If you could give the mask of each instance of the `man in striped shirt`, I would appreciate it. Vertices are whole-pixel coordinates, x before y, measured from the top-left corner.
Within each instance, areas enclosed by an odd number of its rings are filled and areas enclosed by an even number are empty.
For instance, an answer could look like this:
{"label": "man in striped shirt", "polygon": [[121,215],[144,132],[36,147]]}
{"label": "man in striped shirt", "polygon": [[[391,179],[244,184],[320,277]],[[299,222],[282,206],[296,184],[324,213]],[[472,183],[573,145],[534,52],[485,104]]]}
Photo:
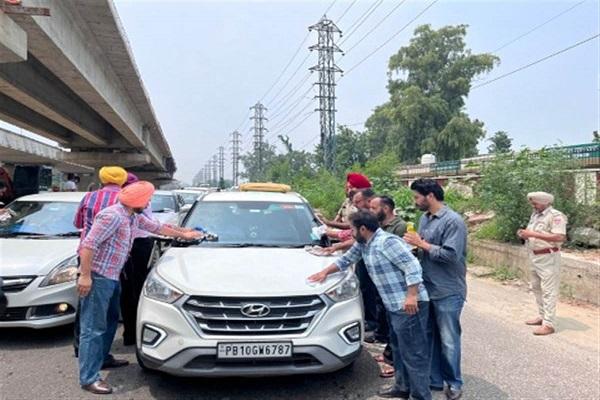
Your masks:
{"label": "man in striped shirt", "polygon": [[79,381],[82,389],[95,394],[111,394],[113,389],[99,376],[102,365],[109,353],[118,326],[120,287],[119,276],[131,250],[136,230],[140,229],[152,233],[189,240],[199,239],[202,235],[198,232],[189,231],[183,232],[161,224],[142,215],[154,191],[154,186],[148,182],[141,181],[132,184],[123,189],[119,195],[118,203],[103,210],[96,216],[92,227],[80,246],[80,276],[77,283],[80,297],[81,313],[80,321],[81,327],[79,362]]}
{"label": "man in striped shirt", "polygon": [[[108,207],[116,204],[118,195],[123,185],[127,179],[127,173],[125,169],[117,166],[105,166],[100,169],[99,174],[99,178],[103,186],[101,189],[91,192],[86,193],[79,205],[73,224],[76,228],[81,230],[80,242],[80,246],[89,232],[96,216],[99,212]],[[74,340],[73,344],[76,358],[79,352],[80,316],[78,308],[76,315],[74,330]],[[105,363],[105,367],[114,367],[124,363],[114,359],[113,355],[109,355]]]}

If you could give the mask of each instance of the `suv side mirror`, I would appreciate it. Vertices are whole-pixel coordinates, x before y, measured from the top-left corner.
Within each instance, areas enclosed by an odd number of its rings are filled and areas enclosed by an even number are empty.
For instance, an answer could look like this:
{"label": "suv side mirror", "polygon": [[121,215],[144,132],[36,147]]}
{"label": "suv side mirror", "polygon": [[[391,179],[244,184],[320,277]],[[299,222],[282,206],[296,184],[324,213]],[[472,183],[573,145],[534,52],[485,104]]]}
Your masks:
{"label": "suv side mirror", "polygon": [[188,212],[192,207],[192,204],[185,204],[187,205],[183,205],[180,209],[180,213],[184,214]]}

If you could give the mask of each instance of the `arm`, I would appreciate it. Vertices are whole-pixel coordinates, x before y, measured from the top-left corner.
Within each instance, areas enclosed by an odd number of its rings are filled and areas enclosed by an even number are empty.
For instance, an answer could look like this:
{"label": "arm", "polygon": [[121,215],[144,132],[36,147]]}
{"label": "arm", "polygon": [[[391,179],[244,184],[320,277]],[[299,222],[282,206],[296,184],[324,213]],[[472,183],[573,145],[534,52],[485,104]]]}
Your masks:
{"label": "arm", "polygon": [[79,254],[80,258],[80,265],[79,269],[80,275],[77,282],[78,291],[80,296],[84,297],[88,294],[91,289],[92,284],[91,275],[91,264],[93,257],[93,251],[88,248],[82,248]]}
{"label": "arm", "polygon": [[353,246],[355,242],[354,239],[351,239],[346,241],[334,244],[328,248],[324,249],[324,251],[330,254],[332,254],[337,251],[345,251],[349,249]]}
{"label": "arm", "polygon": [[458,261],[459,257],[464,251],[466,232],[466,226],[459,224],[455,221],[452,221],[448,223],[443,234],[441,246],[429,243],[420,237],[419,233],[406,233],[404,239],[410,244],[422,249],[429,254],[429,256],[432,260],[444,263],[453,263]]}
{"label": "arm", "polygon": [[202,237],[202,233],[195,231],[187,231],[180,228],[175,229],[169,225],[162,225],[156,221],[148,218],[143,215],[139,215],[138,225],[139,229],[152,233],[170,237],[179,238],[190,240],[198,239]]}
{"label": "arm", "polygon": [[346,271],[350,266],[358,261],[362,258],[362,254],[359,243],[355,243],[346,254],[336,261],[318,273],[312,275],[307,279],[312,282],[322,282],[326,279],[328,275],[338,271]]}
{"label": "arm", "polygon": [[564,215],[560,215],[553,218],[550,233],[538,232],[528,229],[520,229],[517,233],[520,238],[525,239],[534,238],[542,240],[549,242],[556,242],[558,243],[566,241],[566,232],[567,220]]}
{"label": "arm", "polygon": [[83,229],[84,227],[84,220],[85,204],[87,204],[89,194],[86,194],[81,201],[79,205],[76,213],[74,219],[73,225],[78,229]]}

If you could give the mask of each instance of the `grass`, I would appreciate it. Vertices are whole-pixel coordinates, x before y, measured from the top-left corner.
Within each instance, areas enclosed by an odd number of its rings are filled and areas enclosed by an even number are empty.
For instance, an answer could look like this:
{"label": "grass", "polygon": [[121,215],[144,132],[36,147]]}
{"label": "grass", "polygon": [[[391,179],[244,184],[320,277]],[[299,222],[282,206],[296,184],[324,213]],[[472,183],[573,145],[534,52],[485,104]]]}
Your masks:
{"label": "grass", "polygon": [[520,273],[504,265],[493,267],[492,278],[498,281],[511,281],[516,280],[520,278]]}

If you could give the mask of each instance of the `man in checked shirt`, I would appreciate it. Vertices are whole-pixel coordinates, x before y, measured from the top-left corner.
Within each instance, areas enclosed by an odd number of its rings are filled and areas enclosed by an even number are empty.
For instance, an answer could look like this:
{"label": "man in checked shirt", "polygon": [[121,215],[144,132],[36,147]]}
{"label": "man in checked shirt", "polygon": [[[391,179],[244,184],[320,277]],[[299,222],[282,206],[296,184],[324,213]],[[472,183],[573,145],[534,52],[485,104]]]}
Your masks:
{"label": "man in checked shirt", "polygon": [[139,229],[160,235],[193,240],[203,236],[198,232],[176,230],[141,215],[154,193],[154,186],[148,182],[141,181],[125,187],[119,194],[118,203],[103,210],[97,215],[89,232],[79,247],[80,265],[80,276],[77,282],[80,298],[79,382],[83,389],[96,394],[111,394],[113,389],[101,377],[99,372],[109,352],[117,329],[119,314],[120,285],[119,276],[131,250],[135,232]]}
{"label": "man in checked shirt", "polygon": [[428,313],[428,295],[423,283],[421,266],[411,252],[411,248],[400,238],[381,229],[376,216],[368,211],[358,211],[350,216],[353,236],[356,242],[342,257],[326,268],[308,278],[312,282],[323,282],[332,273],[346,270],[353,264],[362,259],[381,297],[388,314],[395,372],[395,385],[379,393],[379,397],[424,400],[431,400],[430,383],[430,350],[426,333]]}

